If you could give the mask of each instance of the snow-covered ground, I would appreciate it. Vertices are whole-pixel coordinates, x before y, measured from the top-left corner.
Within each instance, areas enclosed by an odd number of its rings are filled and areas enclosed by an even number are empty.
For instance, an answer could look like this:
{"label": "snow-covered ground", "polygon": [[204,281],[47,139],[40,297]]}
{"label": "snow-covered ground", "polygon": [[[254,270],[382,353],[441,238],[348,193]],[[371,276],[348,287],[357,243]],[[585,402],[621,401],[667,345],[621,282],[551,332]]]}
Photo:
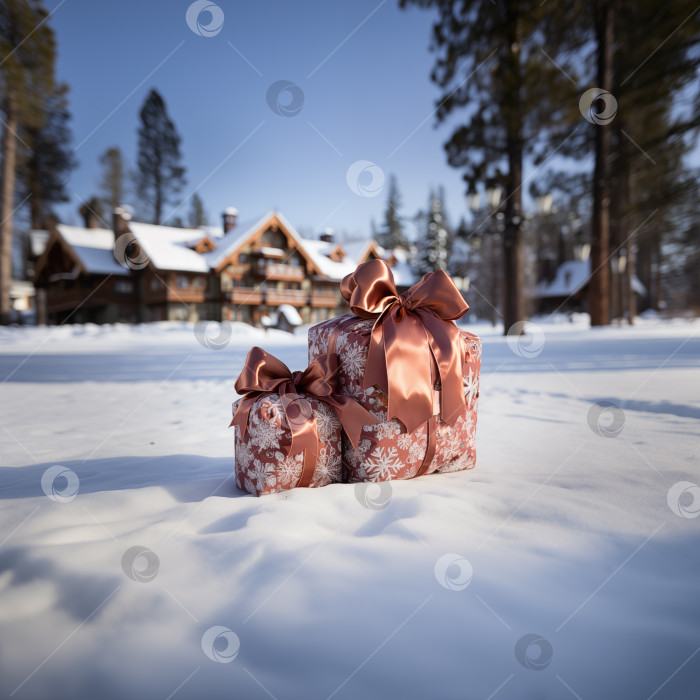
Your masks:
{"label": "snow-covered ground", "polygon": [[234,381],[250,345],[261,344],[296,369],[306,364],[305,337],[234,326],[206,343],[201,328],[176,324],[0,330],[0,667],[0,696],[21,699],[315,698],[624,699],[690,700],[700,697],[700,425],[700,322],[647,320],[632,328],[589,329],[579,322],[542,323],[520,342],[484,325],[473,328],[485,337],[475,470],[382,485],[339,485],[256,498],[237,492],[233,482],[233,434],[228,428]]}

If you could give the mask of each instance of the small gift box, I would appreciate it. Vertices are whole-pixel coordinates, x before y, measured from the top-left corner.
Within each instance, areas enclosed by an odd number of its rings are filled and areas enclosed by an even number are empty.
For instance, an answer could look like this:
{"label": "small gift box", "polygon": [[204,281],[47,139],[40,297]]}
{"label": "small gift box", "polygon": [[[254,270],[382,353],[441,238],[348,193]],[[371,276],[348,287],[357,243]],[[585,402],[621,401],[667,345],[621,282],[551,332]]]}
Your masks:
{"label": "small gift box", "polygon": [[233,403],[233,418],[230,425],[235,426],[236,483],[239,488],[257,496],[298,487],[318,487],[340,481],[342,477],[341,444],[342,428],[356,446],[362,424],[377,422],[375,418],[351,398],[338,393],[338,367],[337,356],[327,354],[310,364],[304,372],[291,372],[285,364],[259,347],[250,350],[243,369],[235,384],[236,391],[245,396]]}
{"label": "small gift box", "polygon": [[316,325],[309,330],[309,358],[311,362],[329,353],[338,354],[340,367],[338,378],[340,391],[354,399],[378,419],[378,423],[364,425],[356,445],[344,439],[343,459],[348,481],[377,481],[412,478],[426,473],[464,470],[475,466],[475,435],[481,350],[481,341],[477,336],[457,328],[453,321],[468,311],[468,306],[448,276],[442,270],[429,274],[401,296],[397,293],[390,268],[380,259],[362,264],[341,282],[341,290],[353,313]]}

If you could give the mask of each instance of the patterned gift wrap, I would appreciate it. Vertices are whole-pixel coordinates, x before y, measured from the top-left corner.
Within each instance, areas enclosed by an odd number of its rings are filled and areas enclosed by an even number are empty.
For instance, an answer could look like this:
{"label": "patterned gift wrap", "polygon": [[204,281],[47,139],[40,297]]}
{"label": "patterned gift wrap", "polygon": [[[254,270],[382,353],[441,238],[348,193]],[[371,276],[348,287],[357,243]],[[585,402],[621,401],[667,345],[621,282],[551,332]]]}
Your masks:
{"label": "patterned gift wrap", "polygon": [[[439,384],[436,384],[433,401],[435,417],[409,433],[401,422],[395,418],[387,420],[388,396],[376,386],[363,390],[362,385],[367,359],[370,336],[374,321],[347,314],[314,326],[309,331],[309,360],[312,361],[328,351],[334,331],[342,325],[335,335],[335,348],[340,360],[339,381],[342,393],[352,397],[378,419],[379,424],[364,426],[356,451],[344,435],[343,440],[343,460],[347,480],[351,482],[414,478],[423,469],[422,473],[450,472],[474,468],[476,459],[475,442],[479,375],[481,356],[481,339],[475,335],[459,329],[464,349],[463,388],[467,408],[452,427],[439,418]],[[428,431],[433,428],[435,451],[426,468],[424,462],[428,446]]]}
{"label": "patterned gift wrap", "polygon": [[[245,438],[241,438],[240,426],[235,425],[235,469],[236,483],[239,488],[257,496],[295,488],[298,484],[302,473],[304,451],[290,455],[292,436],[287,418],[278,394],[272,393],[258,398],[251,408]],[[319,487],[341,481],[342,470],[341,451],[341,424],[334,412],[327,404],[311,396],[304,396],[313,413],[319,442],[319,451],[313,476],[309,487]],[[233,403],[234,414],[241,400]]]}

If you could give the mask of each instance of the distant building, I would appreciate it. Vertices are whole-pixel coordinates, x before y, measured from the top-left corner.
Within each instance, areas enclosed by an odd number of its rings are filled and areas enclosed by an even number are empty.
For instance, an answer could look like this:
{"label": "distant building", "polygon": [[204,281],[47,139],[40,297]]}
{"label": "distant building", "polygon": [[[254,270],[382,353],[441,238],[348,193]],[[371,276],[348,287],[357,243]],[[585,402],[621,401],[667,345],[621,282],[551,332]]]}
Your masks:
{"label": "distant building", "polygon": [[[535,286],[534,297],[536,313],[551,313],[557,311],[565,312],[580,311],[588,311],[588,284],[590,280],[591,272],[590,267],[591,263],[590,258],[565,261],[559,266],[551,279],[544,278]],[[646,289],[635,275],[632,279],[632,289],[637,296],[638,308],[646,294]]]}
{"label": "distant building", "polygon": [[289,307],[296,310],[303,323],[316,323],[345,312],[348,308],[339,291],[339,281],[366,259],[383,256],[394,269],[397,285],[406,288],[415,281],[405,251],[384,251],[373,240],[348,245],[356,255],[349,255],[346,246],[334,242],[331,232],[324,233],[320,240],[303,239],[284,216],[275,210],[248,222],[239,221],[237,209],[229,208],[223,213],[223,225],[186,229],[132,221],[125,207],[115,209],[112,229],[98,228],[90,221],[83,227],[56,224],[47,232],[32,232],[31,239],[45,243],[35,263],[34,280],[37,288],[45,291],[47,320],[51,323],[74,322],[136,322],[213,319],[245,322],[264,326],[263,319],[274,319],[291,325]]}

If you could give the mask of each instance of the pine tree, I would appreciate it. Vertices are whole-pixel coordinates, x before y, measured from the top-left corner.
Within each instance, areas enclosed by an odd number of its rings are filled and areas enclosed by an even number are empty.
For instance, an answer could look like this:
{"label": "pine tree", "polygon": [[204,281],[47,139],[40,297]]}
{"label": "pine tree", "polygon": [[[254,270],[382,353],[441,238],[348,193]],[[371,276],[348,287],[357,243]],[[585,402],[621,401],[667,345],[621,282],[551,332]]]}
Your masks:
{"label": "pine tree", "polygon": [[196,228],[207,225],[207,217],[202,200],[197,193],[194,193],[192,197],[189,218],[189,227]]}
{"label": "pine tree", "polygon": [[173,123],[168,115],[165,103],[157,90],[151,90],[145,101],[140,113],[141,126],[138,132],[138,185],[140,193],[153,207],[152,223],[160,223],[164,207],[181,189],[185,183],[184,168],[181,163],[180,143],[181,139]]}
{"label": "pine tree", "polygon": [[117,207],[123,204],[125,200],[125,167],[121,151],[117,145],[109,148],[101,155],[99,160],[102,170],[99,182],[101,197],[102,202],[108,212],[112,212]]}
{"label": "pine tree", "polygon": [[377,236],[379,244],[385,248],[392,249],[399,247],[408,248],[408,242],[404,233],[402,217],[399,213],[401,206],[401,198],[398,189],[397,181],[395,175],[390,175],[389,184],[384,223],[381,231]]}
{"label": "pine tree", "polygon": [[416,257],[414,268],[417,274],[421,276],[427,273],[440,269],[447,270],[451,240],[451,234],[444,213],[443,201],[441,197],[431,192],[429,199],[426,221],[427,221],[426,229],[418,240]]}
{"label": "pine tree", "polygon": [[46,22],[48,15],[39,0],[4,0],[0,5],[0,109],[4,115],[0,151],[2,189],[0,193],[0,323],[7,324],[10,318],[10,290],[12,271],[12,252],[14,199],[16,190],[17,154],[17,141],[21,128],[39,128],[45,121],[44,96],[54,91],[55,40],[53,32]]}
{"label": "pine tree", "polygon": [[504,290],[504,330],[524,318],[522,224],[524,213],[522,209],[523,161],[530,154],[536,161],[544,158],[553,143],[560,144],[578,113],[578,95],[567,74],[576,82],[577,71],[566,58],[559,56],[569,3],[543,3],[539,0],[494,0],[490,2],[472,0],[456,3],[452,0],[400,0],[401,6],[413,5],[437,9],[438,18],[433,25],[432,49],[439,53],[431,78],[444,91],[437,103],[436,115],[439,123],[454,113],[463,114],[464,122],[456,128],[445,147],[449,164],[463,170],[468,190],[490,178],[497,178],[502,189]]}
{"label": "pine tree", "polygon": [[645,270],[642,274],[654,303],[658,304],[657,292],[661,285],[652,279],[651,265],[658,271],[661,267],[661,250],[672,233],[690,226],[694,218],[687,203],[698,200],[698,181],[684,164],[684,155],[696,144],[692,137],[700,126],[700,112],[688,108],[687,99],[700,101],[698,74],[700,63],[700,18],[694,3],[684,0],[661,6],[652,0],[637,1],[625,0],[615,6],[615,48],[613,62],[614,93],[619,109],[612,124],[611,199],[611,247],[623,254],[626,261],[625,271],[615,279],[614,297],[619,315],[633,322],[636,309],[632,282],[637,268],[636,259],[638,250]]}
{"label": "pine tree", "polygon": [[70,119],[67,99],[68,85],[60,84],[51,92],[45,95],[41,107],[46,117],[42,124],[31,124],[21,129],[20,144],[18,154],[17,185],[17,194],[21,201],[29,201],[31,228],[44,228],[47,219],[52,212],[52,204],[68,201],[66,184],[72,170],[77,164],[70,142],[72,136],[68,123]]}

